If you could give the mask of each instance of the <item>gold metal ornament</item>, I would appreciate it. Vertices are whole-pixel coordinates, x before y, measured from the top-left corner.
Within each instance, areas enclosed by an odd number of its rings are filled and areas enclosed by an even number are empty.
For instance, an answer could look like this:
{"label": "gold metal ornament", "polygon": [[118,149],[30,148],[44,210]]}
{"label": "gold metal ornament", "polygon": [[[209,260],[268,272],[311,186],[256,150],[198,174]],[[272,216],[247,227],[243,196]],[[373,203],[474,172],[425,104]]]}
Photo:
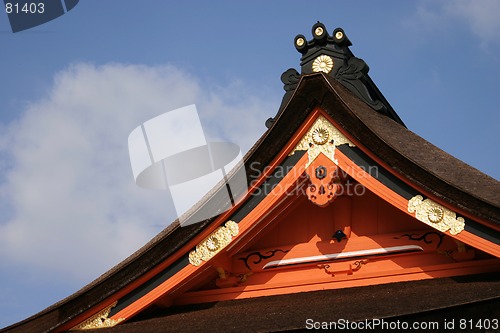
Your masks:
{"label": "gold metal ornament", "polygon": [[239,228],[237,223],[233,221],[227,221],[225,225],[218,228],[213,232],[199,244],[197,245],[195,250],[191,251],[189,254],[189,263],[195,266],[199,266],[204,262],[208,261],[228,245],[231,241],[234,236],[238,235],[239,231]]}
{"label": "gold metal ornament", "polygon": [[415,217],[420,221],[442,232],[448,231],[453,235],[459,234],[460,232],[464,230],[465,224],[465,219],[461,217],[457,217],[455,212],[448,209],[429,199],[425,199],[425,201],[421,195],[416,195],[408,201],[408,211],[411,213],[415,213]]}
{"label": "gold metal ornament", "polygon": [[213,252],[217,250],[220,246],[220,244],[217,238],[213,236],[212,236],[207,239],[206,245],[208,249],[208,250]]}
{"label": "gold metal ornament", "polygon": [[300,47],[304,45],[305,44],[305,40],[302,38],[298,38],[296,41],[296,45]]}
{"label": "gold metal ornament", "polygon": [[337,33],[336,31],[335,38],[339,40],[343,38],[344,34],[343,35],[342,31],[338,31]]}
{"label": "gold metal ornament", "polygon": [[329,135],[328,131],[324,128],[322,127],[318,127],[320,128],[317,128],[313,131],[312,138],[315,144],[322,145],[324,144],[328,141]]}
{"label": "gold metal ornament", "polygon": [[71,329],[72,330],[87,330],[91,329],[111,327],[116,325],[125,319],[121,318],[115,320],[108,318],[110,311],[117,303],[117,301],[112,304],[97,313],[81,323]]}
{"label": "gold metal ornament", "polygon": [[317,27],[315,30],[315,35],[317,36],[321,36],[323,34],[324,30],[322,27]]}
{"label": "gold metal ornament", "polygon": [[440,222],[443,218],[444,217],[444,213],[441,207],[433,207],[428,210],[428,218],[430,222],[436,223]]}
{"label": "gold metal ornament", "polygon": [[332,58],[326,55],[319,55],[314,61],[312,65],[312,68],[313,72],[323,72],[327,74],[333,69],[333,67],[334,63]]}
{"label": "gold metal ornament", "polygon": [[338,166],[338,162],[335,158],[335,151],[336,147],[343,144],[347,144],[352,147],[356,146],[330,123],[324,116],[320,115],[289,155],[293,155],[297,151],[308,151],[308,161],[306,165],[306,168],[313,162],[321,152],[325,155]]}

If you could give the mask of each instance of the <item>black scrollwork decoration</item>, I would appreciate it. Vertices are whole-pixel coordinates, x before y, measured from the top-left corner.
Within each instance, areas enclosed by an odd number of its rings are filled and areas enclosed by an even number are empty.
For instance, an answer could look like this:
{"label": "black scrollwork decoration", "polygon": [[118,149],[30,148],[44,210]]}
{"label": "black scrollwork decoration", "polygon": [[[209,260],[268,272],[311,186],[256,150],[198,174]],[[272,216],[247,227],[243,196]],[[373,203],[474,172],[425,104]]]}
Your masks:
{"label": "black scrollwork decoration", "polygon": [[407,237],[410,240],[420,241],[424,241],[427,244],[432,244],[433,240],[429,238],[433,235],[437,235],[439,238],[438,244],[437,244],[436,248],[439,248],[442,243],[444,235],[440,233],[436,232],[428,232],[422,235],[414,234],[404,234],[399,237],[394,237],[395,239],[399,239],[403,237]]}
{"label": "black scrollwork decoration", "polygon": [[288,250],[274,249],[276,250],[271,250],[266,252],[266,254],[263,254],[257,251],[249,254],[245,257],[238,258],[238,260],[242,260],[247,268],[251,271],[251,269],[248,263],[250,257],[254,256],[258,257],[252,263],[254,264],[258,264],[264,260],[272,257],[278,252],[286,253],[290,251]]}
{"label": "black scrollwork decoration", "polygon": [[281,81],[283,82],[284,86],[285,87],[283,87],[286,92],[293,91],[295,90],[300,80],[300,75],[297,70],[293,69],[295,68],[290,68],[281,75]]}
{"label": "black scrollwork decoration", "polygon": [[347,65],[341,66],[335,76],[335,78],[373,108],[378,111],[383,113],[387,113],[387,108],[381,101],[375,100],[372,96],[376,95],[375,92],[370,92],[370,85],[368,82],[367,75],[369,68],[367,64],[361,58],[353,57],[348,60]]}

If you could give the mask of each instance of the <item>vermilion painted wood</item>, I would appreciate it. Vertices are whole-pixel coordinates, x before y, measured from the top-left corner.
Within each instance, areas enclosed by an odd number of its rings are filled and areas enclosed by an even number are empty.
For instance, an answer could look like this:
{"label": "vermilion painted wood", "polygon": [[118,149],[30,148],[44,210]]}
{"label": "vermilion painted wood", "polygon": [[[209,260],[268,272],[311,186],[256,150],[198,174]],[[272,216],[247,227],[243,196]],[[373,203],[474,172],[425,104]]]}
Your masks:
{"label": "vermilion painted wood", "polygon": [[495,259],[468,262],[467,264],[448,264],[400,269],[385,272],[385,274],[373,273],[346,275],[339,275],[337,279],[329,276],[322,279],[313,280],[310,275],[303,273],[299,273],[305,277],[301,283],[287,283],[285,280],[277,283],[267,283],[252,287],[242,287],[187,293],[177,299],[175,304],[179,305],[211,302],[225,300],[284,294],[298,292],[304,292],[331,289],[337,289],[354,287],[386,283],[419,280],[444,277],[474,274],[499,271],[500,267],[500,260]]}

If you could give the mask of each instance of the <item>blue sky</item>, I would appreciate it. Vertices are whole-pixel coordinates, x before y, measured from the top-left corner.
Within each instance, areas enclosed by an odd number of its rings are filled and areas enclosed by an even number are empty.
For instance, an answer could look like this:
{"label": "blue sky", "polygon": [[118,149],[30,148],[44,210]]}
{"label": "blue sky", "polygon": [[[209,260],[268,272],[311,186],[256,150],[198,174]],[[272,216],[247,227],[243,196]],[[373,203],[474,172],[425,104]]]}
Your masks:
{"label": "blue sky", "polygon": [[0,327],[11,324],[37,312],[76,291],[132,253],[170,223],[174,216],[171,198],[164,192],[143,190],[134,185],[127,152],[127,136],[139,124],[166,111],[196,102],[207,136],[235,142],[246,151],[265,130],[264,121],[275,114],[283,96],[280,74],[291,67],[299,69],[300,54],[293,47],[293,39],[298,33],[310,37],[312,25],[318,20],[324,23],[329,31],[341,26],[354,44],[350,49],[370,66],[370,75],[409,129],[451,154],[499,180],[500,111],[497,102],[500,77],[500,2],[492,0],[434,1],[328,1],[323,3],[299,1],[184,1],[180,4],[166,1],[82,0],[73,10],[55,20],[23,32],[11,33],[6,14],[0,13],[0,39],[2,47],[0,71]]}

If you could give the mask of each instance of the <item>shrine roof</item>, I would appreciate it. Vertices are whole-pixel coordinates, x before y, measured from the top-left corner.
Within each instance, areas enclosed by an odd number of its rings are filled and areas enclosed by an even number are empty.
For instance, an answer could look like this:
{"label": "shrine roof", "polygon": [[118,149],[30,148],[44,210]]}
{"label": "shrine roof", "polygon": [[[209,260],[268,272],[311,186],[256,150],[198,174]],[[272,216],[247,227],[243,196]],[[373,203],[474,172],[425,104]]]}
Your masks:
{"label": "shrine roof", "polygon": [[[367,71],[362,63],[354,61],[353,66],[359,65],[364,76],[364,86],[372,93],[363,99],[361,86],[351,83],[351,89],[339,76],[323,72],[308,72],[307,68],[315,59],[317,47],[330,48],[331,55],[355,59],[347,48],[350,43],[341,30],[335,30],[334,36],[341,31],[343,40],[336,44],[332,40],[333,36],[319,37],[310,42],[302,41],[308,47],[301,49],[303,74],[290,73],[294,80],[285,79],[288,90],[282,105],[274,118],[267,122],[268,129],[244,157],[246,167],[256,162],[264,169],[284,148],[314,109],[320,108],[357,142],[368,150],[397,176],[436,198],[492,225],[500,226],[500,182],[448,154],[408,129],[366,75]],[[247,310],[257,316],[260,309],[271,304],[278,316],[263,316],[260,329],[268,329],[273,324],[285,329],[300,328],[293,318],[297,311],[303,311],[303,304],[317,303],[310,315],[319,314],[317,318],[334,319],[326,316],[336,312],[336,316],[357,313],[353,320],[359,320],[372,314],[360,310],[359,304],[367,304],[366,299],[370,296],[370,302],[379,302],[389,312],[382,314],[388,317],[405,314],[400,311],[403,303],[414,308],[408,314],[433,309],[418,307],[421,302],[435,301],[434,309],[461,304],[453,303],[454,295],[461,293],[471,302],[478,301],[484,287],[500,290],[498,282],[469,281],[466,287],[452,278],[404,283],[398,286],[398,303],[393,296],[387,296],[396,286],[388,285],[267,297],[238,301],[231,301],[207,308],[188,308],[183,312],[145,321],[150,330],[142,330],[140,323],[129,323],[99,332],[151,332],[168,326],[182,328],[184,320],[196,322],[201,325],[214,325],[210,318],[219,318],[222,325],[234,325],[241,320],[257,325],[259,318],[251,318],[243,315]],[[96,280],[72,295],[30,318],[6,328],[1,332],[45,332],[56,328],[84,312],[139,278],[172,255],[217,219],[211,218],[182,228],[178,221],[174,222],[139,250]],[[226,188],[222,185],[213,190],[187,214],[195,218],[198,211],[228,204],[219,193]],[[436,295],[445,289],[450,297],[447,304],[439,303]],[[427,299],[422,297],[421,290],[426,290]],[[223,324],[222,317],[232,316]]]}

